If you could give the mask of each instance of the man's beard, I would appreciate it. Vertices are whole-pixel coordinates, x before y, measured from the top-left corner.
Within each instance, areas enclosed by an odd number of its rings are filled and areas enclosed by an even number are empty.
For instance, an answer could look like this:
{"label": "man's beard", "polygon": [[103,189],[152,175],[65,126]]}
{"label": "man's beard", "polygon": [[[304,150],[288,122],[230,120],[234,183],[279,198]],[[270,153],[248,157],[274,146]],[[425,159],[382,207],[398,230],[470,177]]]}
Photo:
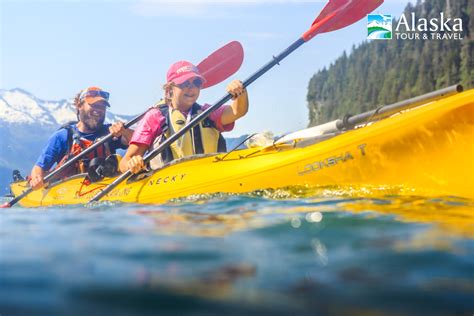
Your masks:
{"label": "man's beard", "polygon": [[99,117],[96,117],[90,114],[83,110],[79,110],[79,118],[80,120],[88,130],[95,131],[99,131],[103,126],[103,125],[105,118],[105,113]]}

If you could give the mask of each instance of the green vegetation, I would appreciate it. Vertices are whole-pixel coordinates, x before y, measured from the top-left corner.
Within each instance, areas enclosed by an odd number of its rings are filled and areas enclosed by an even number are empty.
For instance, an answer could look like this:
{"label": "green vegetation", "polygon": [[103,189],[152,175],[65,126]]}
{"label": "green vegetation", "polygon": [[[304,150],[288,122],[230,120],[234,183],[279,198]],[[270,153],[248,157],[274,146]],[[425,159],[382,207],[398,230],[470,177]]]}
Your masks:
{"label": "green vegetation", "polygon": [[[363,43],[357,47],[353,47],[349,56],[345,53],[340,57],[327,69],[320,70],[310,79],[307,97],[309,113],[309,125],[312,126],[338,118],[342,118],[345,114],[357,114],[377,107],[382,104],[388,104],[462,82],[466,89],[474,87],[474,0],[427,0],[423,2],[419,2],[414,6],[408,3],[405,13],[409,22],[411,12],[415,12],[416,16],[428,18],[439,17],[440,11],[453,18],[458,17],[463,20],[463,40],[400,40],[394,39],[385,41],[377,40]],[[397,21],[394,21],[394,32]]]}
{"label": "green vegetation", "polygon": [[378,27],[370,27],[368,28],[368,32],[369,34],[374,31],[386,31],[388,30],[382,27],[376,26]]}

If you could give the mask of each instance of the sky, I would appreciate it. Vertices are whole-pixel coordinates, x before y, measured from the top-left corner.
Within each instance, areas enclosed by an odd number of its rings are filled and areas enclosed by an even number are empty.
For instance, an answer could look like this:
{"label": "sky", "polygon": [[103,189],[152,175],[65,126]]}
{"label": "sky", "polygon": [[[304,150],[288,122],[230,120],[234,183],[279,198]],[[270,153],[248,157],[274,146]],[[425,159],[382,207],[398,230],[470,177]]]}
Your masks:
{"label": "sky", "polygon": [[[73,97],[82,88],[97,85],[110,92],[111,110],[117,114],[140,114],[162,97],[162,85],[165,81],[166,71],[174,61],[187,60],[197,64],[214,51],[234,39],[244,46],[244,62],[239,71],[223,83],[202,91],[198,102],[213,104],[226,94],[225,88],[232,78],[244,80],[299,38],[308,29],[327,1],[295,0],[117,0],[80,1],[76,0],[0,0],[0,89],[21,88],[44,100],[59,100]],[[313,74],[332,63],[345,51],[350,53],[352,46],[365,42],[367,35],[367,19],[362,20],[343,29],[317,36],[305,44],[248,87],[250,106],[248,114],[237,122],[235,129],[226,135],[231,137],[268,130],[280,134],[304,128],[309,124],[306,98],[308,83]],[[409,0],[386,0],[374,13],[400,15]]]}

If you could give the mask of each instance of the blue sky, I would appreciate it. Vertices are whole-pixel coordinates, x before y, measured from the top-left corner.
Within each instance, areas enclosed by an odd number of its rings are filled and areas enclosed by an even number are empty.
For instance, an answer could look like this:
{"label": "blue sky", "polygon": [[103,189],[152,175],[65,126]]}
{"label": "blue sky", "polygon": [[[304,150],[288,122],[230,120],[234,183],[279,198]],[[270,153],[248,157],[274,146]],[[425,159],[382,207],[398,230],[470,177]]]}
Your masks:
{"label": "blue sky", "polygon": [[374,14],[372,15],[370,15],[370,20],[374,20],[380,23],[381,23],[389,19],[390,19],[390,15]]}
{"label": "blue sky", "polygon": [[[42,99],[57,100],[71,97],[82,88],[97,84],[111,93],[112,111],[119,114],[139,114],[162,96],[161,86],[165,81],[165,75],[170,64],[178,60],[188,60],[196,64],[218,48],[232,40],[241,41],[245,54],[243,66],[232,78],[244,80],[303,34],[309,27],[324,5],[326,1],[274,0],[183,0],[179,1],[163,0],[134,1],[128,0],[66,1],[0,0],[0,89],[20,87]],[[281,133],[306,128],[308,121],[306,96],[309,79],[318,70],[330,64],[345,50],[349,52],[352,45],[361,43],[367,37],[366,18],[344,29],[320,35],[305,44],[249,87],[250,109],[246,117],[239,120],[234,131],[226,135],[233,136],[266,130]],[[203,90],[198,103],[214,103],[225,94],[225,83]],[[384,4],[373,13],[400,15],[408,0],[385,0]]]}

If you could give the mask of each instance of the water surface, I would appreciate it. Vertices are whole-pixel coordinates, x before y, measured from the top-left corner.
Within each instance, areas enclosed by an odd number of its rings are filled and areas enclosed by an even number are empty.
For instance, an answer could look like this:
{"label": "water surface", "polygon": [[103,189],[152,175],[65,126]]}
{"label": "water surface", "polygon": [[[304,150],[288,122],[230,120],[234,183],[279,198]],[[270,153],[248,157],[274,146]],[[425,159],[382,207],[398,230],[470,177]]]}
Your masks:
{"label": "water surface", "polygon": [[31,209],[16,207],[0,211],[0,315],[168,315],[319,315],[472,315],[474,308],[474,201],[446,197],[432,198],[409,196],[393,196],[357,198],[347,194],[338,195],[320,191],[301,194],[290,191],[261,191],[246,195],[224,195],[200,196],[177,200],[164,205],[105,204]]}

